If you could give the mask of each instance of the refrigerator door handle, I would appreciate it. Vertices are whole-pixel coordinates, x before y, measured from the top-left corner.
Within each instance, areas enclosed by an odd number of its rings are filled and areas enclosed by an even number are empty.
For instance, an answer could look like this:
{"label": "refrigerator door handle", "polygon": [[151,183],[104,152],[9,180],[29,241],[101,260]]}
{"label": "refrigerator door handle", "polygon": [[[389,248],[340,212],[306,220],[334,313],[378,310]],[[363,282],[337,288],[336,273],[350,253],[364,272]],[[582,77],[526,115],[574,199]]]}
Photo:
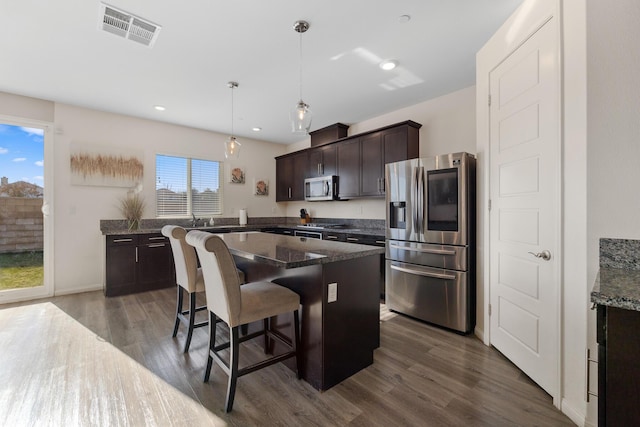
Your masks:
{"label": "refrigerator door handle", "polygon": [[408,251],[414,251],[418,252],[434,254],[443,255],[454,255],[457,253],[453,250],[435,249],[413,247],[409,247],[401,246],[394,244],[390,244],[390,248],[398,249]]}
{"label": "refrigerator door handle", "polygon": [[411,180],[411,223],[412,221],[411,228],[417,233],[421,233],[418,229],[418,172],[419,168],[413,168],[413,176]]}
{"label": "refrigerator door handle", "polygon": [[440,273],[433,273],[415,270],[407,268],[399,267],[394,265],[390,265],[391,269],[410,274],[418,275],[440,279],[451,280],[455,280],[457,276],[448,274]]}
{"label": "refrigerator door handle", "polygon": [[424,234],[424,226],[423,228],[424,220],[424,169],[421,167],[417,167],[417,215],[418,221],[417,228],[420,235]]}

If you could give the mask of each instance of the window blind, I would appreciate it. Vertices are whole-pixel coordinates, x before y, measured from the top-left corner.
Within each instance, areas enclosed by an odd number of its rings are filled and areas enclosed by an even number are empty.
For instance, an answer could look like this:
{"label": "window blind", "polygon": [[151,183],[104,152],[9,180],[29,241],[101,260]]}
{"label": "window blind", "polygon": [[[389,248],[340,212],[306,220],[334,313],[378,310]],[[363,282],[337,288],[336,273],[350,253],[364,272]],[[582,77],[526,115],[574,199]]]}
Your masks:
{"label": "window blind", "polygon": [[156,205],[158,217],[215,215],[222,213],[222,195],[220,190],[221,174],[221,163],[219,162],[170,156],[156,155]]}

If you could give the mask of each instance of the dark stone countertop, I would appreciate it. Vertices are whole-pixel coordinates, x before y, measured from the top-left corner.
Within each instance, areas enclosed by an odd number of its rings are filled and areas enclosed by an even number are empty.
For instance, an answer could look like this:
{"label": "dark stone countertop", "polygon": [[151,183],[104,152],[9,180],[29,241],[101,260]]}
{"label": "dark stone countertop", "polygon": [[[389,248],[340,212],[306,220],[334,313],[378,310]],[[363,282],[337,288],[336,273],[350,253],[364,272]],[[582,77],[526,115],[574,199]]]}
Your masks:
{"label": "dark stone countertop", "polygon": [[[328,231],[333,233],[356,234],[381,237],[384,238],[386,230],[378,228],[353,228],[349,227],[339,228],[322,228],[304,227],[293,224],[249,224],[244,226],[236,225],[220,225],[196,227],[185,227],[185,229],[190,230],[194,229],[216,233],[260,231],[267,229],[272,229],[277,228],[295,230],[304,230],[318,232]],[[129,231],[128,229],[120,227],[121,228],[104,228],[101,230],[103,235],[149,234],[155,234],[160,233],[161,227],[145,227],[138,229]]]}
{"label": "dark stone countertop", "polygon": [[640,311],[640,270],[635,270],[616,268],[610,268],[604,267],[599,270],[594,287],[591,293],[591,301],[596,304],[636,311]]}
{"label": "dark stone countertop", "polygon": [[218,234],[226,243],[232,254],[239,257],[264,263],[286,269],[318,264],[322,264],[380,254],[384,254],[384,248],[380,247],[299,237],[257,232],[235,232]]}
{"label": "dark stone countertop", "polygon": [[[183,227],[187,230],[199,230],[217,233],[232,232],[238,232],[259,231],[267,227],[259,225],[254,226],[246,225],[248,226],[232,225],[220,225],[222,226],[192,227]],[[161,232],[161,228],[141,228],[136,230],[120,229],[102,230],[102,235],[116,235],[139,234],[156,234]]]}
{"label": "dark stone countertop", "polygon": [[640,240],[632,239],[601,238],[599,242],[600,268],[591,295],[591,301],[596,304],[636,311],[640,311]]}

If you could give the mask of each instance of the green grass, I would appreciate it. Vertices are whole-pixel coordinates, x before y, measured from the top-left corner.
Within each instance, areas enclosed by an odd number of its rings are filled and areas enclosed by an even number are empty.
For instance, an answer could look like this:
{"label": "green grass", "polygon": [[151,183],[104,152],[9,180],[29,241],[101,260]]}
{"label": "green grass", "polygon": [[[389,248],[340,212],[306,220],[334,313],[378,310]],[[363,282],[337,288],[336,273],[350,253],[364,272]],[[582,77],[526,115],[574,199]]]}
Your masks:
{"label": "green grass", "polygon": [[0,290],[35,287],[36,286],[42,286],[44,281],[43,258],[42,251],[33,251],[29,252],[0,254]]}

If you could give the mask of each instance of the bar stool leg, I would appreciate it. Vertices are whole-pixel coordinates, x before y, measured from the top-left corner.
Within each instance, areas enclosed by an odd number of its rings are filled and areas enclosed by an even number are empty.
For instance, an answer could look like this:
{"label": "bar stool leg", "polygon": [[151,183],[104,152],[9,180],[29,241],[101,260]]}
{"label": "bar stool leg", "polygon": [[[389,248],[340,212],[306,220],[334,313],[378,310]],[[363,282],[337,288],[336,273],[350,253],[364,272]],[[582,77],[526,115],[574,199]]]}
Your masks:
{"label": "bar stool leg", "polygon": [[296,363],[297,379],[302,379],[302,353],[300,347],[300,340],[299,317],[299,311],[295,310],[293,314],[293,344],[293,349],[296,353]]}
{"label": "bar stool leg", "polygon": [[212,367],[213,359],[213,350],[215,346],[217,326],[217,320],[216,315],[209,311],[209,324],[210,328],[209,337],[209,353],[205,373],[204,382],[208,382],[210,377],[210,372]]}
{"label": "bar stool leg", "polygon": [[197,293],[193,292],[189,294],[189,319],[188,330],[185,344],[184,353],[188,352],[193,332],[195,323],[196,309],[196,294]]}
{"label": "bar stool leg", "polygon": [[176,337],[180,323],[180,315],[182,311],[183,299],[183,289],[180,285],[176,285],[177,289],[177,299],[176,318],[174,326],[173,335],[171,336]]}
{"label": "bar stool leg", "polygon": [[225,410],[227,413],[232,410],[238,376],[238,372],[239,332],[238,334],[239,327],[231,327],[230,334],[230,349],[229,370],[230,368],[228,383]]}

